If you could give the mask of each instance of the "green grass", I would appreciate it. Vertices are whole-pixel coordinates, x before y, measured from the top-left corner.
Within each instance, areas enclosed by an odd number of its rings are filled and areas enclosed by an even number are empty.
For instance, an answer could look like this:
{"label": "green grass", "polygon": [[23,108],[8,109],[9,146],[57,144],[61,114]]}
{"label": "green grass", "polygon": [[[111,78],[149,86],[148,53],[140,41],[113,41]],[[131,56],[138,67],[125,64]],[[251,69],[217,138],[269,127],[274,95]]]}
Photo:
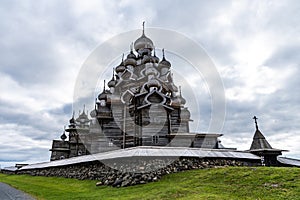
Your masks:
{"label": "green grass", "polygon": [[187,199],[218,199],[223,200],[230,199],[285,199],[300,199],[300,168],[285,168],[263,167],[248,168],[246,167],[230,167],[226,168],[221,168],[197,170],[193,170],[164,176],[160,181],[143,185],[134,186],[123,188],[114,188],[105,186],[95,187],[97,181],[85,180],[80,180],[52,177],[43,177],[23,175],[10,175],[0,174],[0,182],[4,182],[14,187],[24,191],[39,199],[127,199]]}

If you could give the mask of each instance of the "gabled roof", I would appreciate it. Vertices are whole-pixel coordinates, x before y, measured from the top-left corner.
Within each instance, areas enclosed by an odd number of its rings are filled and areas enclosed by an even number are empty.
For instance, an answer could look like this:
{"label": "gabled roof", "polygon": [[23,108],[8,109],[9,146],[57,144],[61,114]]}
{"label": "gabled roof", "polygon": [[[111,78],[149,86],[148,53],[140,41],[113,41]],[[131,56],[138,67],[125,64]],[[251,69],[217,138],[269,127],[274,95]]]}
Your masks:
{"label": "gabled roof", "polygon": [[298,159],[289,158],[283,157],[277,157],[277,160],[282,164],[293,166],[295,166],[300,167],[300,160]]}
{"label": "gabled roof", "polygon": [[251,146],[249,151],[252,152],[278,152],[287,151],[285,150],[278,149],[272,148],[272,147],[268,142],[264,136],[261,132],[258,127],[257,120],[258,119],[255,115],[253,118],[255,121],[255,125],[256,129]]}
{"label": "gabled roof", "polygon": [[248,152],[243,151],[239,151],[228,149],[205,149],[197,148],[175,147],[139,146],[140,147],[135,147],[123,149],[89,155],[80,156],[53,161],[48,162],[31,164],[20,168],[20,170],[33,169],[62,166],[80,163],[95,161],[99,160],[100,161],[112,159],[122,158],[141,157],[178,157],[176,158],[183,157],[210,158],[224,158],[241,159],[256,160],[260,160],[260,157]]}

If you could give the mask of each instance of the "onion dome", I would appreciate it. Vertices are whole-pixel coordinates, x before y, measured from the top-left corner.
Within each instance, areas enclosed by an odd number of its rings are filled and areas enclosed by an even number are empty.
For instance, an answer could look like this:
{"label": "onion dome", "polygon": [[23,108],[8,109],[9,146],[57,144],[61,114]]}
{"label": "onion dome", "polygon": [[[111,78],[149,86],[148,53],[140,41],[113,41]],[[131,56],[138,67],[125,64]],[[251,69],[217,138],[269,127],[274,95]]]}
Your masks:
{"label": "onion dome", "polygon": [[96,97],[95,101],[95,105],[94,110],[91,111],[90,114],[91,117],[94,118],[97,116],[97,107],[99,107],[100,102],[96,100],[98,99]]}
{"label": "onion dome", "polygon": [[132,58],[128,58],[128,55],[127,57],[124,61],[124,65],[127,66],[129,65],[136,66],[137,62],[136,59]]}
{"label": "onion dome", "polygon": [[122,60],[123,61],[119,64],[120,65],[116,67],[116,73],[122,72],[121,73],[125,71],[126,67],[125,69],[123,58],[124,58],[124,54],[123,53]]}
{"label": "onion dome", "polygon": [[148,63],[151,62],[151,57],[147,55],[144,55],[142,60],[142,64]]}
{"label": "onion dome", "polygon": [[111,87],[109,88],[114,87],[115,87],[116,83],[114,76],[114,70],[113,68],[113,73],[112,78],[108,83],[108,87]]}
{"label": "onion dome", "polygon": [[136,56],[133,52],[132,47],[133,44],[131,44],[130,48],[130,52],[127,56],[127,57],[124,61],[124,65],[127,66],[129,65],[136,66],[137,62],[136,61]]}
{"label": "onion dome", "polygon": [[180,100],[182,105],[186,104],[186,100],[184,98],[180,96]]}
{"label": "onion dome", "polygon": [[125,58],[124,65],[127,66],[129,65],[136,66],[137,63],[135,59],[131,58],[127,58],[126,60]]}
{"label": "onion dome", "polygon": [[104,91],[98,95],[98,99],[101,100],[106,100],[107,99],[107,95],[105,91]]}
{"label": "onion dome", "polygon": [[181,104],[181,103],[180,99],[176,96],[177,97],[172,97],[171,100],[171,106],[175,106],[179,107]]}
{"label": "onion dome", "polygon": [[143,32],[141,37],[137,39],[134,43],[134,47],[137,52],[141,49],[150,49],[152,51],[154,47],[152,40],[145,36],[144,29],[144,21],[143,24]]}
{"label": "onion dome", "polygon": [[74,110],[73,113],[72,117],[69,121],[70,124],[75,124],[74,114]]}
{"label": "onion dome", "polygon": [[171,67],[171,63],[165,59],[164,50],[163,48],[162,52],[163,50],[163,58],[161,62],[160,61],[158,67],[161,68],[170,68]]}
{"label": "onion dome", "polygon": [[182,97],[181,91],[181,87],[178,88],[180,88],[180,92],[179,96],[172,97],[171,100],[171,105],[174,106],[181,106],[185,104],[186,104],[186,100]]}
{"label": "onion dome", "polygon": [[74,124],[75,122],[74,116],[73,118],[72,118],[69,120],[70,124]]}
{"label": "onion dome", "polygon": [[182,97],[181,90],[181,86],[179,86],[180,93],[179,97],[182,105],[186,104],[186,100]]}
{"label": "onion dome", "polygon": [[87,114],[85,112],[85,104],[84,107],[83,111],[76,120],[77,122],[82,123],[86,123],[90,121],[88,118]]}
{"label": "onion dome", "polygon": [[74,116],[75,112],[74,114],[74,110],[73,113],[72,117],[69,121],[69,123],[68,127],[71,128],[75,128],[76,126],[76,122]]}
{"label": "onion dome", "polygon": [[133,42],[130,46],[130,52],[127,56],[127,59],[131,58],[136,59],[137,58],[133,51]]}
{"label": "onion dome", "polygon": [[153,79],[149,80],[146,84],[148,88],[153,87],[157,87],[157,88],[161,86],[161,85],[156,79]]}
{"label": "onion dome", "polygon": [[143,32],[142,36],[135,41],[134,46],[135,50],[137,51],[141,49],[148,49],[153,50],[153,46],[154,46],[152,41],[150,40],[152,39],[150,39],[144,35],[144,34]]}
{"label": "onion dome", "polygon": [[151,75],[151,74],[156,76],[158,73],[157,69],[154,67],[153,63],[147,63],[146,62],[145,67],[146,68],[144,74],[147,76]]}
{"label": "onion dome", "polygon": [[137,58],[135,54],[134,54],[132,50],[131,50],[129,54],[127,55],[127,59],[132,58],[132,59],[136,59]]}
{"label": "onion dome", "polygon": [[65,131],[64,131],[60,138],[61,138],[64,142],[67,137],[65,133]]}
{"label": "onion dome", "polygon": [[157,63],[159,63],[159,59],[156,55],[155,52],[155,48],[154,50],[154,54],[151,58],[152,62]]}
{"label": "onion dome", "polygon": [[112,79],[108,82],[108,87],[111,87],[109,88],[114,87],[115,87],[115,83],[116,85],[114,78]]}
{"label": "onion dome", "polygon": [[99,94],[98,97],[99,100],[107,100],[107,93],[105,87],[105,79],[104,81],[104,85],[102,93]]}
{"label": "onion dome", "polygon": [[124,72],[126,68],[125,67],[123,64],[123,62],[118,66],[116,68],[116,73],[122,72],[120,73]]}

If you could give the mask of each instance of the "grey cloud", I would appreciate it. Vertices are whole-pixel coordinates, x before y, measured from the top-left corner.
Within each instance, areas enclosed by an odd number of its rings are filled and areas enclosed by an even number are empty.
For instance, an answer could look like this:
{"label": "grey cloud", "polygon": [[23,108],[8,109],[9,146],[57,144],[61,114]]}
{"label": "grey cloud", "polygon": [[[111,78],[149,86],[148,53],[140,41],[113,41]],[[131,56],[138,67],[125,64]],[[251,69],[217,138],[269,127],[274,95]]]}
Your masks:
{"label": "grey cloud", "polygon": [[22,148],[12,151],[11,148],[7,147],[0,150],[0,162],[11,162],[13,161],[17,162],[21,162],[25,160],[45,160],[45,157],[49,156],[49,149],[45,148],[34,147],[32,148]]}
{"label": "grey cloud", "polygon": [[[73,6],[78,2],[64,1],[41,1],[37,2],[27,1],[18,2],[6,1],[1,3],[0,12],[0,25],[1,30],[0,35],[0,69],[2,73],[8,74],[17,82],[26,89],[31,90],[33,85],[38,85],[46,91],[58,82],[63,82],[63,73],[79,66],[69,66],[65,64],[76,58],[66,55],[62,55],[57,48],[58,43],[70,51],[78,49],[72,56],[82,56],[78,53],[87,55],[98,43],[117,33],[138,28],[143,20],[146,20],[146,26],[160,27],[175,30],[185,34],[204,46],[207,52],[220,67],[233,66],[238,63],[230,54],[236,50],[237,43],[260,32],[266,32],[283,41],[289,42],[279,47],[264,64],[272,68],[290,69],[291,66],[297,67],[299,63],[299,43],[296,39],[299,36],[299,8],[300,4],[296,1],[280,2],[263,2],[261,6],[258,1],[245,5],[251,9],[236,10],[231,1],[186,1],[155,1],[149,2],[135,1],[124,4],[113,1],[101,7],[88,10],[84,13],[78,14]],[[233,143],[241,143],[252,139],[254,131],[252,116],[258,115],[260,127],[267,137],[278,134],[299,132],[299,87],[299,69],[291,76],[281,89],[270,95],[257,95],[252,102],[227,100],[227,113],[223,130],[226,138],[236,138]],[[12,104],[8,102],[0,102],[0,114],[1,124],[17,124],[30,127],[22,135],[36,140],[49,140],[49,149],[52,140],[61,134],[63,126],[67,124],[71,115],[72,106],[69,102],[58,108],[51,108],[35,113],[25,110],[21,112],[22,106]],[[1,147],[0,156],[2,160],[28,160],[32,157],[36,157],[42,160],[49,160],[49,154],[48,149],[32,146],[28,149],[12,150],[11,146]],[[199,131],[207,131],[211,113],[210,95],[204,92],[198,102],[189,102],[187,104],[192,112],[192,118],[199,118],[200,122]],[[244,87],[243,82],[238,76],[232,77],[221,74],[226,89],[236,86]],[[222,13],[237,13],[230,25],[222,26],[215,23],[215,19]],[[82,99],[75,103],[75,115],[86,103],[87,109],[92,110],[94,99]],[[184,89],[183,94],[187,101],[192,97]],[[51,120],[43,118],[42,114],[50,115]],[[230,34],[229,38],[225,37],[224,33]],[[200,113],[194,111],[199,107]],[[287,36],[296,40],[288,40]],[[188,48],[187,53],[193,50]],[[128,45],[133,41],[127,41]],[[74,88],[64,88],[70,90]],[[62,89],[63,85],[58,90]]]}
{"label": "grey cloud", "polygon": [[69,104],[66,104],[61,107],[49,110],[48,112],[51,114],[59,116],[60,115],[70,115],[71,112],[72,114],[72,108],[73,104],[71,103],[67,103]]}
{"label": "grey cloud", "polygon": [[2,11],[0,17],[7,20],[1,20],[0,24],[1,30],[6,30],[0,33],[1,38],[0,43],[1,47],[0,52],[0,62],[1,70],[14,78],[15,80],[23,85],[46,84],[52,83],[56,81],[62,68],[70,67],[64,65],[66,60],[70,60],[73,58],[63,58],[58,45],[69,45],[69,49],[76,45],[84,49],[91,45],[87,35],[83,35],[90,33],[86,31],[78,30],[76,15],[72,10],[71,4],[66,1],[53,2],[43,1],[29,3],[24,1],[21,3],[8,2],[2,5]]}
{"label": "grey cloud", "polygon": [[[0,117],[2,125],[7,124],[14,124],[17,126],[21,127],[22,131],[21,130],[22,135],[29,137],[35,140],[41,140],[45,139],[50,140],[56,135],[61,134],[64,125],[67,125],[67,121],[71,114],[70,104],[65,105],[61,108],[56,108],[55,110],[43,111],[36,113],[37,112],[31,113],[29,110],[28,113],[16,108],[16,105],[12,105],[6,102],[0,101]],[[49,114],[51,121],[50,121],[42,117],[45,112]]]}
{"label": "grey cloud", "polygon": [[300,59],[300,44],[298,43],[294,43],[296,44],[287,44],[279,47],[276,52],[274,52],[270,58],[265,62],[265,65],[273,67],[277,67],[283,69],[281,70],[285,70],[288,65],[298,65],[299,67]]}

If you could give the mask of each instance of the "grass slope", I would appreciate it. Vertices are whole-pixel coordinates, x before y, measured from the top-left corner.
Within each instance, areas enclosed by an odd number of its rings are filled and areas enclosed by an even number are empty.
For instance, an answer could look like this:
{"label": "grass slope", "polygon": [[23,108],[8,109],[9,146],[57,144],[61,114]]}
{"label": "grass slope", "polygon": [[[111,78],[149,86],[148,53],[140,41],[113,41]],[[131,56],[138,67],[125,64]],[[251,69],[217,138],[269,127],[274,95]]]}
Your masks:
{"label": "grass slope", "polygon": [[23,175],[10,175],[0,174],[0,182],[4,182],[9,184],[14,187],[24,191],[39,199],[51,199],[55,200],[64,199],[134,199],[138,200],[143,199],[220,199],[276,199],[300,199],[300,168],[285,168],[263,167],[250,168],[244,167],[228,167],[226,168],[221,168],[194,170],[173,174],[165,176],[158,182],[124,188],[115,188],[104,186],[98,187],[94,186],[97,181],[87,180],[80,180],[52,177],[43,177]]}

